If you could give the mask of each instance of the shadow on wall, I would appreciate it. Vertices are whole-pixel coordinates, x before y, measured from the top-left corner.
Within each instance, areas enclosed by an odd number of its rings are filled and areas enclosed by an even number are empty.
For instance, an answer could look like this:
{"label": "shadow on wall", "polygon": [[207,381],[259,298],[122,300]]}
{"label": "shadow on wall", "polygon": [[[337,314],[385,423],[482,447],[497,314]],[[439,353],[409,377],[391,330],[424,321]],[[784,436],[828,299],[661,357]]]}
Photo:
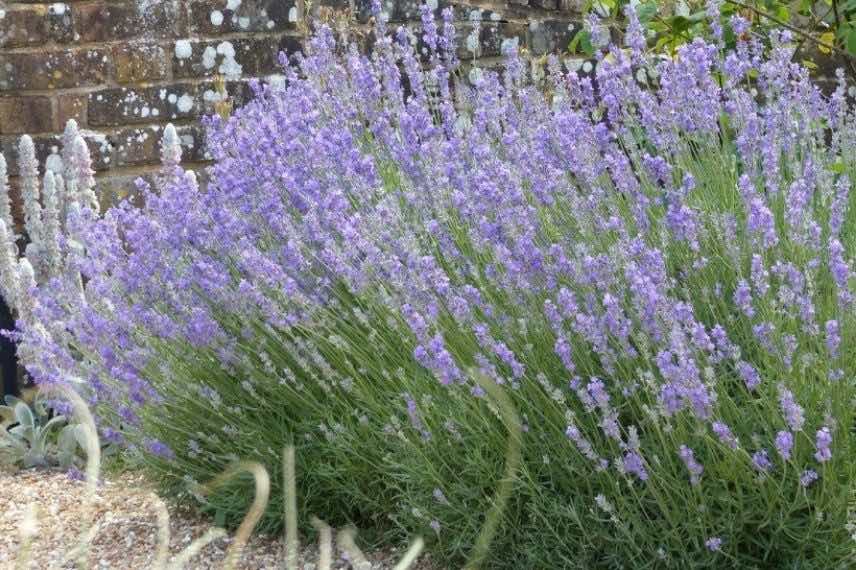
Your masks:
{"label": "shadow on wall", "polygon": [[[0,336],[0,374],[2,374],[4,396],[10,394],[15,395],[19,395],[19,386],[18,379],[19,373],[16,356],[16,351],[15,344],[8,338],[4,336]],[[15,325],[10,309],[4,299],[0,296],[0,330],[10,330],[14,329]]]}

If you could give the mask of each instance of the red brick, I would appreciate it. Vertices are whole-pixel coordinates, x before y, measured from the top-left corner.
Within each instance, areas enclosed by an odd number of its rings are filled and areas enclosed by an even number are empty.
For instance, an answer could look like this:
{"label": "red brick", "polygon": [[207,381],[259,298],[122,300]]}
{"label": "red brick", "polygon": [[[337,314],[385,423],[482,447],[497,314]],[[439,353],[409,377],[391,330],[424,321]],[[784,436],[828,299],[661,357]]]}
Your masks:
{"label": "red brick", "polygon": [[0,53],[0,90],[16,90],[51,89],[77,87],[101,84],[111,76],[113,66],[108,50],[99,48],[89,49],[61,50],[35,53]]}
{"label": "red brick", "polygon": [[53,130],[53,115],[52,102],[48,97],[34,96],[28,97],[0,97],[0,134],[16,134],[49,132]]}

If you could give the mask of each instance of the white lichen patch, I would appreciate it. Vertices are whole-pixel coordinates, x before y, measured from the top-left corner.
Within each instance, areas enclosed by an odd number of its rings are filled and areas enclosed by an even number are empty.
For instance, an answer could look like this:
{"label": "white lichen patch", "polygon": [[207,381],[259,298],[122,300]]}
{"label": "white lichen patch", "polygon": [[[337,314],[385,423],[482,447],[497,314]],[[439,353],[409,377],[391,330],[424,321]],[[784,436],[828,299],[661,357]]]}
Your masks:
{"label": "white lichen patch", "polygon": [[218,69],[219,73],[229,79],[239,79],[242,74],[242,67],[235,58],[235,50],[232,42],[224,41],[217,46],[217,53],[223,57],[222,61]]}
{"label": "white lichen patch", "polygon": [[189,94],[185,93],[177,100],[177,108],[179,112],[184,113],[188,113],[193,109],[194,105],[194,99]]}
{"label": "white lichen patch", "polygon": [[224,18],[222,12],[217,10],[211,12],[210,17],[211,25],[218,26],[222,25]]}
{"label": "white lichen patch", "polygon": [[208,89],[203,94],[203,100],[209,103],[215,103],[220,101],[223,97],[219,92]]}
{"label": "white lichen patch", "polygon": [[193,52],[193,48],[191,42],[185,39],[175,41],[175,54],[176,58],[181,59],[187,59],[191,57]]}
{"label": "white lichen patch", "polygon": [[227,2],[226,9],[230,10],[235,11],[239,8],[242,2],[242,0],[227,0]]}
{"label": "white lichen patch", "polygon": [[207,69],[212,69],[216,65],[217,51],[213,46],[208,46],[204,51],[202,57],[202,62],[203,66]]}

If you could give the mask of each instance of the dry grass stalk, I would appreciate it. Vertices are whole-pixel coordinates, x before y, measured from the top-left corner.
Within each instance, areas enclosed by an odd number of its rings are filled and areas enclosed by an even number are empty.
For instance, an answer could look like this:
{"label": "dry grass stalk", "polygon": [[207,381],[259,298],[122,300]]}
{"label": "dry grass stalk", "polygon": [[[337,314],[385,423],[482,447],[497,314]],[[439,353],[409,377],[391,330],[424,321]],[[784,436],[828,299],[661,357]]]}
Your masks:
{"label": "dry grass stalk", "polygon": [[[100,444],[92,415],[80,396],[66,388],[52,388],[44,393],[53,391],[71,403],[75,417],[84,431],[85,450],[87,458],[85,476],[84,514],[77,544],[66,553],[55,567],[61,569],[73,560],[81,570],[87,567],[89,546],[101,529],[99,525],[92,524],[92,516],[101,464]],[[254,478],[256,493],[251,507],[239,526],[225,556],[223,566],[224,570],[234,569],[256,525],[261,518],[269,502],[270,482],[268,472],[257,462],[238,462],[207,484],[198,488],[201,494],[209,493],[240,473],[250,473]],[[169,513],[163,501],[155,497],[157,540],[153,570],[182,570],[205,546],[228,535],[224,528],[212,527],[169,561],[170,524]],[[297,570],[299,544],[297,530],[296,463],[294,446],[289,446],[284,449],[283,459],[286,495],[285,519],[286,523],[286,569]],[[14,568],[22,570],[29,567],[33,542],[38,534],[38,508],[34,503],[28,509],[19,527],[21,541]],[[319,547],[318,570],[330,570],[332,563],[332,528],[316,517],[312,517],[312,524],[319,532]],[[356,530],[349,527],[339,533],[339,545],[349,556],[356,568],[371,568],[370,564],[355,542]],[[424,541],[418,537],[394,570],[406,570],[413,565],[424,547]]]}

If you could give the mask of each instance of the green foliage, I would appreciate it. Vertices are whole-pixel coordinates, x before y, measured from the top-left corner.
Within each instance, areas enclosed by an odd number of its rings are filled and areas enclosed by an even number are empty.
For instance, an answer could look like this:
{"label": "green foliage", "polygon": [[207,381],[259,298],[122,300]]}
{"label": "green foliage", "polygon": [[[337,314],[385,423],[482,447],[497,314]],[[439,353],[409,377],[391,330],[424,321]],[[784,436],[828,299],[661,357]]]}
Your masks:
{"label": "green foliage", "polygon": [[[795,33],[798,44],[805,51],[799,57],[807,67],[816,68],[819,62],[814,60],[818,51],[821,57],[835,55],[846,60],[856,59],[856,0],[823,0],[816,2],[805,0],[748,0],[735,2],[724,0],[719,11],[726,47],[733,47],[736,38],[730,27],[730,17],[740,15],[751,23],[750,33],[763,39],[771,29],[789,28]],[[679,47],[696,37],[708,35],[709,19],[705,2],[699,0],[659,2],[652,0],[645,0],[635,3],[639,20],[646,32],[651,50],[672,54]],[[624,9],[631,2],[626,0],[589,0],[584,7],[585,12],[597,15],[621,35],[625,27]],[[592,56],[594,51],[589,40],[589,32],[581,29],[568,45],[568,52]]]}
{"label": "green foliage", "polygon": [[82,438],[83,434],[76,424],[68,424],[67,418],[62,415],[50,416],[48,408],[43,400],[37,398],[32,408],[25,402],[8,394],[5,398],[6,406],[0,406],[0,466],[29,468],[34,467],[45,467],[53,465],[68,468],[78,460],[78,447],[83,448]]}

